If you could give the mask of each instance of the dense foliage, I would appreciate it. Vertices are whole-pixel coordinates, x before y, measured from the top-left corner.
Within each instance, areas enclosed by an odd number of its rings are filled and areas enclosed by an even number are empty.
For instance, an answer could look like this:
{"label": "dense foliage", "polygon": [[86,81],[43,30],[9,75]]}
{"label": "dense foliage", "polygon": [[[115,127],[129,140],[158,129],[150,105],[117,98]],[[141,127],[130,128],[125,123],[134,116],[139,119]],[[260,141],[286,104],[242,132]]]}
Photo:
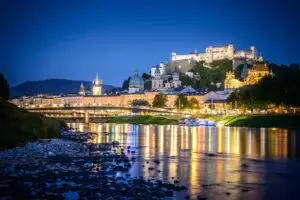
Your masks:
{"label": "dense foliage", "polygon": [[228,102],[237,107],[243,107],[251,110],[254,109],[266,109],[271,108],[275,106],[294,107],[300,107],[300,94],[299,96],[300,88],[300,72],[299,65],[292,65],[289,67],[272,64],[270,66],[272,70],[273,74],[269,76],[262,79],[258,84],[248,87],[242,88],[233,92],[228,98]]}
{"label": "dense foliage", "polygon": [[140,124],[159,124],[163,125],[168,124],[177,124],[178,120],[175,118],[169,117],[153,116],[149,116],[145,115],[147,116],[124,116],[112,117],[108,118],[108,123],[121,123]]}
{"label": "dense foliage", "polygon": [[187,97],[183,95],[178,95],[175,101],[175,107],[178,109],[185,109],[190,107],[190,105]]}
{"label": "dense foliage", "polygon": [[0,73],[0,99],[7,100],[8,100],[9,96],[9,85],[7,81],[2,73]]}
{"label": "dense foliage", "polygon": [[147,100],[139,99],[134,99],[131,103],[132,106],[150,106],[150,104]]}
{"label": "dense foliage", "polygon": [[192,97],[189,101],[189,107],[192,109],[199,109],[199,101],[197,99],[193,97],[193,99]]}
{"label": "dense foliage", "polygon": [[166,104],[168,100],[166,95],[159,93],[161,94],[158,94],[155,96],[153,101],[152,104],[153,107],[163,108],[166,107]]}
{"label": "dense foliage", "polygon": [[60,133],[60,129],[63,124],[57,120],[45,117],[41,114],[36,113],[32,113],[18,107],[8,102],[0,101],[0,127],[1,131],[0,136],[0,149],[10,148],[15,146],[22,145],[30,141],[33,141],[39,138],[47,138],[58,137]]}
{"label": "dense foliage", "polygon": [[175,101],[175,105],[174,105],[177,109],[181,108],[179,109],[199,109],[199,103],[197,99],[195,98],[194,97],[189,100],[188,100],[187,96],[183,95],[178,95]]}
{"label": "dense foliage", "polygon": [[188,77],[187,75],[183,74],[180,75],[180,80],[182,81],[182,85],[190,85],[194,88],[197,89],[202,92],[216,90],[222,90],[226,72],[232,70],[232,61],[227,59],[223,59],[225,60],[221,60],[215,61],[209,64],[209,66],[203,62],[198,62],[194,68],[190,70],[190,71],[194,73],[194,74],[193,78]]}
{"label": "dense foliage", "polygon": [[129,86],[129,84],[131,77],[128,77],[128,79],[123,81],[122,88],[120,89],[124,90],[128,90]]}

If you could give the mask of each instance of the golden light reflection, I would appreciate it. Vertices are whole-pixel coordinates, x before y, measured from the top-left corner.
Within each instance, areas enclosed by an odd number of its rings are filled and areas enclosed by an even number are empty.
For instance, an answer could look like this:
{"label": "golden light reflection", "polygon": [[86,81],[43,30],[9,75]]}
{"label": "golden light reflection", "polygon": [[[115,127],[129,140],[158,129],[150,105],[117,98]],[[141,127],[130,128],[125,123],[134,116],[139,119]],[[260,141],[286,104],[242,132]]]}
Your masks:
{"label": "golden light reflection", "polygon": [[[176,178],[179,176],[188,180],[192,193],[195,194],[203,189],[198,187],[203,179],[208,178],[214,182],[221,182],[225,180],[233,182],[248,181],[259,181],[259,176],[252,177],[241,173],[227,173],[240,169],[241,163],[241,157],[246,157],[256,159],[270,158],[273,159],[283,159],[289,156],[297,156],[295,141],[297,132],[292,133],[284,129],[257,129],[241,128],[219,127],[188,127],[172,125],[165,126],[145,125],[141,126],[125,124],[102,124],[92,123],[88,124],[78,123],[69,123],[68,125],[82,131],[88,129],[90,131],[98,133],[92,141],[98,143],[109,142],[115,140],[125,145],[141,146],[139,154],[148,161],[158,157],[162,163],[156,167],[163,172],[159,173],[149,171],[147,167],[142,169],[143,175],[151,177],[154,175],[162,179],[166,179],[173,181],[172,177]],[[229,154],[223,157],[222,155],[209,159],[209,163],[201,161],[207,158],[205,152]],[[109,134],[102,134],[107,131]]]}
{"label": "golden light reflection", "polygon": [[159,147],[159,154],[162,154],[164,151],[164,128],[165,127],[161,126],[160,125],[158,133]]}

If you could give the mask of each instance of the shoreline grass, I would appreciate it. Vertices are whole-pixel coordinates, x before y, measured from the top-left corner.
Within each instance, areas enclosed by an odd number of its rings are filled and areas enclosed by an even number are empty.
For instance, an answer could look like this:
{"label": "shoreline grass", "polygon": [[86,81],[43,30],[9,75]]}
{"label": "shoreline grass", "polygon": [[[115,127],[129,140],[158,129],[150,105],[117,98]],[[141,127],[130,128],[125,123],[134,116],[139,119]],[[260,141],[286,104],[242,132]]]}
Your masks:
{"label": "shoreline grass", "polygon": [[[198,115],[194,117],[200,118],[214,121],[217,125],[221,125],[233,127],[243,127],[272,128],[270,127],[279,128],[293,128],[300,129],[300,115],[240,115],[236,116],[214,115]],[[174,124],[178,124],[178,117],[168,116],[152,116],[146,115],[148,116],[132,116],[110,117],[108,118],[107,123],[121,123],[142,124],[156,124],[163,125]]]}
{"label": "shoreline grass", "polygon": [[108,118],[107,123],[122,123],[141,124],[157,124],[161,125],[176,124],[178,123],[178,119],[174,117],[170,117],[154,116],[146,115],[144,116],[126,116],[110,117]]}
{"label": "shoreline grass", "polygon": [[196,117],[207,119],[215,121],[218,125],[230,126],[235,127],[254,127],[261,128],[259,127],[270,128],[272,127],[277,128],[294,128],[299,129],[300,127],[300,115],[290,115],[284,114],[286,115],[241,115],[235,116],[213,115],[201,115]]}

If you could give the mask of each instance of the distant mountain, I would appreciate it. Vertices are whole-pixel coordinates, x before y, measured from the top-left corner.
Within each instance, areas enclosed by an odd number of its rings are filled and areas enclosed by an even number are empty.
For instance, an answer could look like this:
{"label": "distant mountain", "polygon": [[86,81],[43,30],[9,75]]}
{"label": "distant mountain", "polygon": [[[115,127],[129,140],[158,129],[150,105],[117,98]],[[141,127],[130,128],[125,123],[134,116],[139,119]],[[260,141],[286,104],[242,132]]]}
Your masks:
{"label": "distant mountain", "polygon": [[[14,87],[11,87],[10,92],[11,99],[17,97],[22,96],[31,96],[41,94],[55,95],[66,94],[71,94],[78,93],[81,82],[82,82],[87,90],[91,90],[92,82],[88,81],[69,80],[65,79],[46,79],[48,80],[34,81],[28,81]],[[110,85],[104,85],[102,86],[103,90],[103,93],[107,92],[117,87]]]}

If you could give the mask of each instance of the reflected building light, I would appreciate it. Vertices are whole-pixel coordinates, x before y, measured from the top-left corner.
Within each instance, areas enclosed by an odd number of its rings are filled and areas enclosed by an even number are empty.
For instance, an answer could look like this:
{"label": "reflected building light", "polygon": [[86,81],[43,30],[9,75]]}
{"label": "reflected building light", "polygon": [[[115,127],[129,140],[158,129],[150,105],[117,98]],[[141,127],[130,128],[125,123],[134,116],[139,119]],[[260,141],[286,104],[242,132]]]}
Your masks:
{"label": "reflected building light", "polygon": [[145,144],[142,146],[145,146],[145,156],[146,158],[149,157],[150,151],[150,137],[149,139],[150,135],[150,127],[148,126],[146,127],[145,136],[145,142],[144,140]]}
{"label": "reflected building light", "polygon": [[163,153],[164,145],[164,128],[165,127],[161,126],[160,125],[158,134],[159,140],[159,153],[162,154]]}
{"label": "reflected building light", "polygon": [[174,131],[171,132],[171,139],[170,137],[171,143],[170,148],[171,156],[177,156],[177,138],[178,132],[177,134],[177,129],[175,126]]}
{"label": "reflected building light", "polygon": [[230,127],[226,127],[226,138],[225,136],[226,144],[226,152],[229,153],[230,153]]}
{"label": "reflected building light", "polygon": [[217,129],[218,136],[217,134],[218,140],[218,147],[217,152],[220,153],[224,153],[224,148],[223,150],[224,145],[223,140],[224,134],[223,129],[224,131],[224,127],[217,127],[218,131]]}
{"label": "reflected building light", "polygon": [[101,134],[102,133],[98,132],[97,137],[98,141],[97,142],[98,144],[101,143]]}
{"label": "reflected building light", "polygon": [[215,154],[217,151],[217,138],[216,127],[210,127],[212,132],[212,150]]}
{"label": "reflected building light", "polygon": [[201,127],[200,131],[201,129],[201,134],[203,137],[202,142],[203,148],[202,146],[202,151],[205,152],[206,150],[206,136],[205,131],[206,133],[205,129],[207,129],[205,127]]}
{"label": "reflected building light", "polygon": [[79,124],[79,132],[84,132],[84,125],[83,124]]}
{"label": "reflected building light", "polygon": [[237,128],[237,130],[236,135],[237,133],[236,142],[236,152],[239,156],[240,152],[240,128]]}
{"label": "reflected building light", "polygon": [[98,127],[98,131],[96,132],[101,133],[103,132],[103,125],[99,124]]}
{"label": "reflected building light", "polygon": [[[197,151],[198,150],[197,145],[198,143],[199,145],[198,141],[196,129],[196,127],[194,127],[191,129],[192,139],[192,151]],[[194,155],[193,153],[192,155]]]}
{"label": "reflected building light", "polygon": [[248,154],[251,155],[252,155],[252,130],[250,127],[249,131],[248,136],[249,134],[248,145]]}
{"label": "reflected building light", "polygon": [[[189,147],[189,128],[185,127],[184,132],[184,136],[185,140],[184,145],[184,149],[188,149]],[[176,135],[176,143],[177,141],[177,133]]]}
{"label": "reflected building light", "polygon": [[211,127],[209,127],[208,130],[208,152],[212,152],[212,144],[213,146],[212,142],[211,129]]}
{"label": "reflected building light", "polygon": [[265,142],[266,138],[265,137],[266,133],[266,129],[265,128],[261,128],[260,131],[260,154],[261,158],[264,158],[265,156]]}
{"label": "reflected building light", "polygon": [[132,138],[132,143],[134,146],[138,146],[138,136],[137,136],[139,132],[139,127],[140,126],[136,125],[134,127],[133,137]]}

